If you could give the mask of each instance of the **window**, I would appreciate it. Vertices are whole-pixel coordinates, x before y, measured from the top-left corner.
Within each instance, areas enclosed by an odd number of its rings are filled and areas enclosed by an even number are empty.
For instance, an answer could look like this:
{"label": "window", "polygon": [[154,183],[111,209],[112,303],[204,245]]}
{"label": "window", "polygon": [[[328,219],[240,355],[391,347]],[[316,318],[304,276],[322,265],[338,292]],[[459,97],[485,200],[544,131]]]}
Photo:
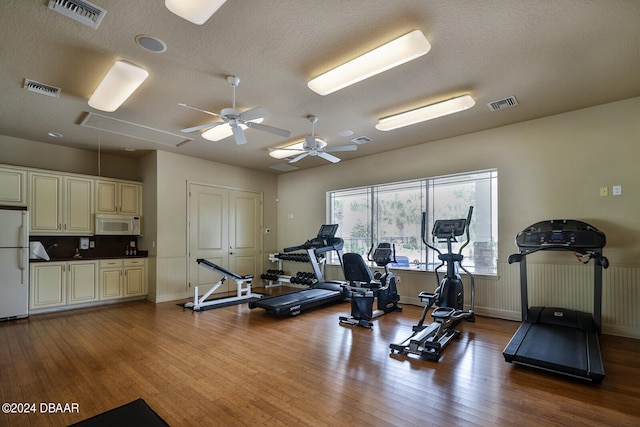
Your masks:
{"label": "window", "polygon": [[466,218],[469,206],[475,206],[470,227],[470,242],[463,251],[465,268],[475,273],[493,275],[497,273],[497,170],[481,171],[350,189],[327,192],[328,222],[339,224],[338,235],[345,240],[344,252],[354,252],[366,255],[370,248],[380,242],[387,242],[395,245],[397,262],[391,267],[425,270],[433,270],[439,263],[436,252],[427,249],[422,240],[421,231],[422,214],[426,211],[428,240],[431,241],[431,232],[435,219],[447,219]]}

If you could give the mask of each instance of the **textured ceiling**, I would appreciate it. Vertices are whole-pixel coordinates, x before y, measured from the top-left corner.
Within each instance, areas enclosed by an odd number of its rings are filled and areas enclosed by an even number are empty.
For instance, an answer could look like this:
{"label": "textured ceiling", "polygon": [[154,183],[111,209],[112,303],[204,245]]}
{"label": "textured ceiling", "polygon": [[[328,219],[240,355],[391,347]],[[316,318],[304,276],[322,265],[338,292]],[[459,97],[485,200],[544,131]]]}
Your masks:
{"label": "textured ceiling", "polygon": [[[633,97],[640,95],[640,2],[628,0],[494,1],[340,0],[228,0],[205,25],[197,26],[170,13],[161,0],[93,0],[108,12],[97,30],[47,9],[48,0],[3,0],[0,4],[0,94],[0,134],[93,150],[100,144],[102,150],[135,157],[156,149],[276,173],[271,167],[287,163],[271,158],[266,149],[299,139],[312,130],[306,116],[317,115],[316,134],[332,145],[344,145],[353,137],[366,136],[374,140],[352,152],[337,153],[340,158],[348,159]],[[308,90],[308,79],[414,29],[421,29],[431,44],[431,51],[418,59],[325,97]],[[207,142],[197,133],[180,135],[180,129],[210,122],[213,117],[178,106],[179,101],[216,112],[232,104],[232,92],[225,78],[229,75],[238,75],[237,106],[244,109],[260,106],[272,113],[262,123],[292,131],[289,139],[252,129],[246,130],[248,145],[238,147],[231,137],[219,142]],[[86,102],[113,62],[122,58],[148,69],[150,77],[116,112],[106,113],[91,109]],[[387,133],[374,129],[378,118],[469,92],[476,100],[476,106],[464,112]],[[89,112],[194,139],[178,147],[110,133],[79,125]],[[22,89],[25,77],[63,89],[58,99]],[[165,53],[150,53],[136,44],[135,37],[142,33],[160,38],[169,46]],[[486,103],[514,95],[519,106],[492,113]],[[294,165],[300,169],[327,164],[323,159],[307,157]],[[59,132],[64,138],[52,139],[47,132]],[[344,129],[354,132],[351,137],[339,136]],[[132,153],[123,151],[125,147],[139,150]]]}

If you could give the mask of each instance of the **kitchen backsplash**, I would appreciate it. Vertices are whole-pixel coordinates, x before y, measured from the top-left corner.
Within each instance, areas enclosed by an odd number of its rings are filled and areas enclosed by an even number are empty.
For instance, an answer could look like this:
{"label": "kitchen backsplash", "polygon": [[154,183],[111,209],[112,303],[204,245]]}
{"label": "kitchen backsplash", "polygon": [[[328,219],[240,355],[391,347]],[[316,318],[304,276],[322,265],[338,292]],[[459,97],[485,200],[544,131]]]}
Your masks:
{"label": "kitchen backsplash", "polygon": [[79,255],[83,258],[122,257],[128,256],[126,251],[133,241],[137,249],[137,255],[144,255],[145,252],[141,251],[137,247],[137,236],[88,236],[89,242],[93,242],[95,245],[86,250],[80,249],[80,236],[31,236],[30,241],[40,241],[52,259],[68,259],[73,257],[77,248]]}

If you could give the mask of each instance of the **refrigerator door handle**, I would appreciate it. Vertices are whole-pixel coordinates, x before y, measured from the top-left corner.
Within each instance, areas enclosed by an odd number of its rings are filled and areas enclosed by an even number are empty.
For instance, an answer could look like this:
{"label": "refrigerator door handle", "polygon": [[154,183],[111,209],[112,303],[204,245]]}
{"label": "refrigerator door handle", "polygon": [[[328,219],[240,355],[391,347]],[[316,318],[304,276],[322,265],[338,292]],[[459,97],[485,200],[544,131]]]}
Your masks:
{"label": "refrigerator door handle", "polygon": [[21,251],[22,253],[20,257],[20,266],[19,266],[21,270],[21,283],[24,284],[28,284],[28,265],[25,265],[26,261],[24,261],[29,259],[29,248],[22,247]]}

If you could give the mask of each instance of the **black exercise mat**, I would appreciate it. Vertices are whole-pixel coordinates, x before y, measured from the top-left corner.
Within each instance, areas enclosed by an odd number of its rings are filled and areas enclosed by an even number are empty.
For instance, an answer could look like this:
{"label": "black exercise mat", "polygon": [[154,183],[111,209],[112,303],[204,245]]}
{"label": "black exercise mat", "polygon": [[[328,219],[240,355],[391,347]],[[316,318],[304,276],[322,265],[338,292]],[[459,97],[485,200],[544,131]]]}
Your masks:
{"label": "black exercise mat", "polygon": [[[178,306],[189,309],[195,311],[205,311],[225,307],[246,303],[253,301],[259,300],[261,298],[250,298],[242,300],[230,301],[210,306],[201,307],[199,310],[193,310],[193,307],[185,307],[185,303],[181,303],[177,304]],[[212,299],[204,301],[207,302],[217,300],[215,299]],[[190,304],[194,301],[189,301]],[[223,297],[219,299],[224,299]]]}
{"label": "black exercise mat", "polygon": [[133,426],[158,427],[171,427],[157,413],[150,408],[144,400],[141,398],[134,401],[90,418],[86,420],[73,424],[69,427],[110,427],[114,426],[125,427]]}

